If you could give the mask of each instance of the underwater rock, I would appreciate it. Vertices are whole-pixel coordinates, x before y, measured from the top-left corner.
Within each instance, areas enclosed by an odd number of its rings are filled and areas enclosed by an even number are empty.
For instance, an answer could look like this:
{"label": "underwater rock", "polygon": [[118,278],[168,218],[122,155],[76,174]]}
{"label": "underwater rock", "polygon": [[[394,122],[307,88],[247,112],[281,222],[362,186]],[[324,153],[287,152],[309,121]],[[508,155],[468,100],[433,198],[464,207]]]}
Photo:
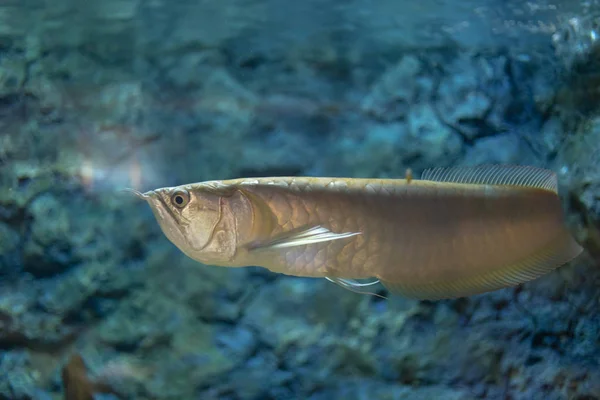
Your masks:
{"label": "underwater rock", "polygon": [[357,177],[374,177],[384,173],[404,172],[406,159],[422,156],[408,139],[408,129],[404,123],[391,123],[389,124],[366,124],[347,131],[342,139],[338,141],[332,151],[331,160],[325,159],[323,167],[328,174],[347,174]]}
{"label": "underwater rock", "polygon": [[[452,65],[453,69],[443,78],[438,89],[439,97],[439,104],[438,108],[444,122],[456,127],[463,129],[467,138],[472,139],[480,133],[477,125],[478,121],[483,121],[490,110],[492,105],[491,100],[483,91],[483,84],[481,75],[479,71],[474,70],[472,60],[467,58]],[[459,68],[463,72],[458,72]],[[471,124],[475,126],[468,126]]]}
{"label": "underwater rock", "polygon": [[[107,270],[111,263],[119,263],[126,258],[126,263],[135,262],[145,255],[146,246],[151,246],[152,230],[145,229],[144,221],[149,222],[146,214],[135,214],[125,224],[122,217],[130,206],[137,205],[130,197],[112,193],[97,193],[87,196],[84,187],[72,178],[61,177],[57,171],[46,170],[38,177],[37,172],[25,173],[23,178],[13,178],[24,181],[13,190],[1,194],[7,199],[0,199],[14,206],[15,221],[23,235],[23,269],[37,277],[50,277],[82,264],[103,264]],[[132,232],[142,228],[139,234],[133,235]],[[56,181],[62,182],[57,186]]]}
{"label": "underwater rock", "polygon": [[411,55],[407,55],[401,59],[398,63],[383,74],[374,84],[369,93],[363,100],[361,105],[362,111],[374,117],[383,122],[391,122],[401,120],[405,120],[414,101],[427,100],[428,96],[428,92],[431,88],[431,78],[423,75],[421,62],[415,57]]}
{"label": "underwater rock", "polygon": [[78,268],[67,275],[46,281],[46,289],[42,294],[38,300],[39,306],[50,314],[63,315],[68,316],[70,313],[79,314],[82,309],[85,302],[94,294],[96,289],[93,280],[87,282],[81,278],[79,272],[85,270]]}
{"label": "underwater rock", "polygon": [[[4,220],[11,220],[18,224],[23,224],[25,211],[37,196],[49,190],[55,183],[53,178],[52,171],[45,170],[43,166],[36,162],[26,162],[18,160],[13,160],[0,170],[0,179],[10,189],[0,192],[0,201],[2,216]],[[13,149],[8,149],[10,155],[19,156],[24,147],[33,145],[33,137],[27,137],[26,132],[14,132],[15,136],[20,136],[23,140],[18,142],[16,137],[14,142],[12,134],[7,140],[9,147],[15,146]]]}
{"label": "underwater rock", "polygon": [[[99,231],[110,232],[119,224],[118,217],[115,213],[106,218],[97,213],[103,209],[94,204],[86,201],[80,192],[71,191],[65,187],[65,193],[53,194],[49,192],[42,193],[33,199],[27,211],[29,217],[23,250],[24,269],[37,277],[49,277],[65,271],[86,261],[102,261],[113,257],[117,257],[128,251],[128,247],[114,247],[114,241],[121,237],[125,239],[122,243],[127,244],[126,236],[131,227],[126,227],[114,234],[101,235]],[[78,210],[78,215],[71,211]]]}
{"label": "underwater rock", "polygon": [[3,105],[17,101],[26,79],[27,71],[27,64],[25,60],[17,55],[4,55],[4,53],[0,59],[0,100]]}
{"label": "underwater rock", "polygon": [[[194,385],[200,385],[218,377],[232,369],[249,350],[244,351],[238,344],[228,344],[219,340],[216,326],[195,320],[193,310],[186,306],[184,299],[171,298],[156,290],[137,291],[119,304],[116,310],[103,320],[97,330],[100,342],[120,352],[131,354],[143,353],[146,361],[146,366],[155,370],[157,378],[145,384],[146,389],[158,398],[164,398],[170,393],[177,393],[185,399],[194,389]],[[182,295],[188,294],[180,290]]]}
{"label": "underwater rock", "polygon": [[[293,381],[292,373],[280,370],[277,365],[277,357],[269,351],[259,351],[226,376],[211,382],[204,382],[199,385],[199,397],[209,400],[213,400],[228,398],[251,400],[263,398],[280,398],[272,395],[282,391],[289,397],[295,395],[287,392],[283,389]],[[281,398],[287,398],[284,394]]]}
{"label": "underwater rock", "polygon": [[545,120],[539,129],[523,129],[519,131],[522,140],[525,140],[531,148],[532,152],[541,158],[549,156],[554,157],[561,149],[562,144],[569,135],[569,129],[566,121],[556,117],[552,117]]}
{"label": "underwater rock", "polygon": [[247,123],[253,116],[253,111],[257,104],[258,98],[254,93],[246,88],[229,74],[225,69],[221,68],[214,70],[203,79],[201,92],[195,104],[197,111],[202,111],[210,113],[214,115],[222,115],[226,116],[232,121],[238,121],[242,123]]}
{"label": "underwater rock", "polygon": [[116,21],[125,21],[133,19],[137,14],[140,4],[140,0],[107,0],[107,1],[89,6],[85,8],[84,12],[98,20],[105,22],[113,20]]}
{"label": "underwater rock", "polygon": [[556,68],[556,62],[552,63],[548,62],[537,68],[537,71],[529,76],[524,77],[520,81],[528,84],[535,107],[541,115],[545,115],[548,116],[552,114],[552,110],[556,103],[557,98],[556,83],[565,79],[560,76],[560,72],[558,68]]}
{"label": "underwater rock", "polygon": [[245,362],[220,348],[217,344],[216,330],[209,324],[185,322],[179,331],[175,332],[169,348],[158,348],[146,356],[148,366],[153,366],[156,371],[156,379],[152,382],[147,382],[145,386],[156,398],[168,398],[174,394],[178,398],[189,398],[203,388],[210,387],[224,379],[226,375],[237,366]]}
{"label": "underwater rock", "polygon": [[101,341],[121,351],[134,352],[140,347],[152,347],[164,343],[168,343],[181,319],[180,315],[169,312],[171,308],[177,309],[177,304],[162,296],[156,296],[146,292],[138,292],[131,295],[127,300],[119,304],[117,309],[106,318],[98,327],[98,334]]}
{"label": "underwater rock", "polygon": [[111,264],[95,263],[80,265],[75,269],[67,272],[61,276],[46,280],[43,284],[44,289],[38,300],[38,306],[51,314],[62,315],[68,320],[76,324],[81,324],[94,319],[104,317],[116,308],[117,301],[125,296],[134,288],[139,286],[141,271],[136,271],[132,268],[111,268]]}
{"label": "underwater rock", "polygon": [[41,400],[52,400],[51,395],[40,388],[39,374],[34,367],[27,352],[19,351],[0,351],[0,399],[15,400],[28,400],[32,399]]}
{"label": "underwater rock", "polygon": [[228,355],[234,359],[246,360],[250,358],[258,347],[258,341],[254,332],[244,327],[236,327],[224,326],[215,334],[216,338],[215,340],[217,345],[225,351]]}
{"label": "underwater rock", "polygon": [[179,54],[173,57],[165,56],[157,60],[166,72],[165,79],[179,89],[190,90],[201,88],[206,80],[206,76],[219,67],[222,67],[225,63],[225,56],[215,49],[202,49],[194,52]]}
{"label": "underwater rock", "polygon": [[[112,125],[121,125],[134,126],[143,123],[143,118],[149,106],[144,90],[144,86],[139,82],[120,82],[116,84],[107,85],[101,88],[100,92],[94,94],[94,98],[91,102],[90,115],[96,115],[96,120],[101,120],[103,124]],[[142,134],[144,132],[139,132],[138,135]]]}
{"label": "underwater rock", "polygon": [[252,35],[244,35],[245,29],[250,29],[263,19],[264,5],[259,2],[243,2],[235,1],[224,7],[217,3],[203,2],[187,2],[183,1],[175,3],[163,0],[159,0],[147,6],[142,2],[141,9],[142,17],[139,32],[139,38],[143,49],[153,55],[186,53],[191,49],[206,49],[224,47],[233,39],[243,40]]}
{"label": "underwater rock", "polygon": [[552,45],[558,58],[559,58],[565,67],[569,69],[598,70],[600,58],[600,17],[597,13],[588,11],[580,15],[575,15],[568,18],[563,18],[562,22],[552,36]]}
{"label": "underwater rock", "polygon": [[[416,385],[420,386],[453,382],[460,382],[466,386],[485,380],[492,379],[489,375],[494,374],[501,349],[501,344],[483,340],[487,334],[476,327],[464,329],[460,320],[460,315],[446,305],[434,308],[423,305],[412,309],[403,319],[402,326],[389,326],[384,329],[375,350],[375,356],[380,366],[380,374],[390,380],[409,385]],[[399,330],[408,334],[399,336]],[[418,349],[428,349],[426,354]]]}
{"label": "underwater rock", "polygon": [[[163,257],[158,257],[152,261],[154,271],[152,276],[153,281],[161,282],[161,292],[170,299],[182,303],[187,311],[193,314],[196,319],[212,325],[219,324],[236,324],[241,316],[250,290],[246,285],[251,282],[246,268],[230,270],[205,266],[181,254],[169,247]],[[163,266],[173,264],[173,268],[163,268]]]}
{"label": "underwater rock", "polygon": [[475,141],[472,147],[467,150],[465,157],[465,163],[472,165],[479,165],[488,163],[495,164],[516,164],[520,163],[525,159],[522,139],[513,133],[510,133],[481,138]]}
{"label": "underwater rock", "polygon": [[590,399],[596,399],[600,393],[597,383],[598,372],[567,363],[560,363],[554,354],[548,352],[544,355],[533,354],[526,360],[524,365],[513,365],[507,372],[508,379],[507,386],[514,399],[525,400],[538,397],[543,394],[544,398],[557,399],[567,398]]}
{"label": "underwater rock", "polygon": [[574,332],[576,339],[573,351],[574,356],[583,358],[594,357],[599,347],[600,349],[600,315],[599,314],[582,317],[577,323]]}
{"label": "underwater rock", "polygon": [[555,95],[553,101],[559,105],[563,114],[573,114],[570,118],[575,119],[581,115],[593,117],[597,115],[600,83],[600,14],[596,4],[592,3],[583,3],[583,10],[562,16],[556,30],[553,34],[551,43],[555,53],[555,57],[560,67],[560,78],[561,86]]}
{"label": "underwater rock", "polygon": [[[275,351],[279,353],[292,346],[302,349],[317,342],[326,331],[332,334],[340,331],[357,308],[359,303],[367,300],[366,298],[353,296],[351,292],[338,288],[326,281],[312,282],[306,279],[298,279],[280,278],[272,285],[264,287],[247,307],[247,311],[240,322],[258,332],[261,340],[273,347]],[[272,302],[273,297],[282,300],[277,302],[275,308]]]}
{"label": "underwater rock", "polygon": [[19,271],[21,266],[20,249],[21,238],[19,233],[6,224],[0,222],[0,276],[11,274]]}
{"label": "underwater rock", "polygon": [[55,197],[50,194],[43,194],[34,199],[29,209],[33,220],[30,233],[24,245],[23,258],[25,270],[37,276],[49,276],[63,271],[72,266],[79,261],[74,257],[71,242],[72,233],[69,215],[61,202]]}
{"label": "underwater rock", "polygon": [[69,106],[63,89],[46,77],[40,77],[32,78],[31,75],[25,86],[24,90],[29,96],[33,96],[36,100],[35,107],[31,107],[38,115],[38,119],[43,123],[53,123],[60,122],[63,117],[64,119],[65,109]]}
{"label": "underwater rock", "polygon": [[[268,349],[277,357],[270,369],[272,373],[265,372],[270,380],[259,380],[261,386],[254,386],[257,395],[265,396],[270,391],[290,380],[292,393],[304,397],[311,393],[323,384],[324,376],[342,374],[346,371],[375,371],[374,360],[367,354],[370,342],[364,344],[365,348],[360,346],[358,327],[348,327],[354,319],[352,315],[361,314],[367,304],[368,299],[360,296],[356,297],[350,292],[323,281],[311,282],[312,280],[279,278],[273,285],[264,287],[248,307],[246,313],[242,319],[242,324],[258,334],[262,349]],[[252,373],[251,366],[268,356],[260,353],[239,370],[240,375],[257,375],[260,369]],[[236,384],[237,391],[244,393],[245,388]],[[274,306],[273,298],[281,299]]]}
{"label": "underwater rock", "polygon": [[47,94],[54,96],[60,96],[68,110],[72,111],[77,108],[81,96],[87,96],[89,92],[100,89],[102,85],[112,86],[120,82],[130,82],[132,78],[131,73],[115,60],[104,62],[87,49],[81,48],[64,51],[51,51],[43,52],[45,46],[34,44],[26,48],[39,54],[31,60],[30,73],[30,79],[26,88],[31,84],[31,91],[35,94],[35,89],[42,81],[50,81],[51,85],[55,86],[55,90]]}
{"label": "underwater rock", "polygon": [[600,119],[596,118],[582,124],[578,131],[566,137],[564,144],[559,153],[558,162],[561,169],[561,176],[565,184],[570,188],[575,209],[581,213],[580,223],[583,228],[581,240],[585,243],[587,249],[593,253],[596,257],[600,256]]}
{"label": "underwater rock", "polygon": [[[489,136],[504,130],[507,119],[511,111],[511,106],[516,100],[512,93],[512,84],[507,73],[509,61],[506,57],[470,57],[466,55],[462,55],[443,67],[444,74],[437,89],[437,99],[434,103],[440,119],[445,123],[461,133],[465,140],[471,141],[481,136]],[[516,117],[510,114],[511,119]]]}
{"label": "underwater rock", "polygon": [[[21,309],[17,303],[12,307],[3,304],[3,309],[0,313],[1,326],[0,333],[0,348],[25,348],[37,350],[48,351],[57,350],[72,342],[81,331],[81,327],[72,327],[68,326],[63,323],[62,317],[34,311],[33,305],[30,309]],[[4,303],[10,303],[11,297],[4,299]]]}
{"label": "underwater rock", "polygon": [[433,165],[442,165],[451,163],[462,152],[463,141],[460,135],[454,130],[441,122],[432,106],[426,103],[415,105],[411,110],[408,120],[409,134],[406,141],[408,153],[414,152],[417,157],[421,158],[420,165],[416,163],[411,164],[416,168],[421,168]]}
{"label": "underwater rock", "polygon": [[381,382],[371,379],[361,377],[352,378],[344,378],[333,384],[329,385],[324,390],[319,390],[308,399],[315,400],[341,399],[348,400],[366,400],[375,399],[388,400],[414,400],[433,399],[456,400],[473,400],[481,397],[471,394],[468,389],[450,388],[436,385],[420,387],[406,386],[395,384]]}

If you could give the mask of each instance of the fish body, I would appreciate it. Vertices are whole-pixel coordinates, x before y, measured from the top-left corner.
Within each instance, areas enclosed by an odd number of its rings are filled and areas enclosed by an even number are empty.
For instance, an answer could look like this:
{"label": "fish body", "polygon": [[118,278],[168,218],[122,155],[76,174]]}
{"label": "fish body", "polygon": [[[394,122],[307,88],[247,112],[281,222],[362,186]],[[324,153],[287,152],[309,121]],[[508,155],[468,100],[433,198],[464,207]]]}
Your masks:
{"label": "fish body", "polygon": [[87,375],[87,370],[83,358],[78,354],[74,354],[63,368],[61,373],[64,390],[64,400],[94,400],[94,384]]}
{"label": "fish body", "polygon": [[569,261],[582,251],[565,226],[554,174],[550,171],[532,167],[504,166],[485,166],[428,170],[420,179],[379,179],[284,177],[241,179],[205,182],[155,190],[139,195],[148,201],[165,235],[189,257],[206,264],[230,267],[259,266],[287,275],[326,278],[351,289],[360,287],[356,279],[374,278],[392,292],[419,299],[437,299],[468,296],[515,285],[538,277]]}

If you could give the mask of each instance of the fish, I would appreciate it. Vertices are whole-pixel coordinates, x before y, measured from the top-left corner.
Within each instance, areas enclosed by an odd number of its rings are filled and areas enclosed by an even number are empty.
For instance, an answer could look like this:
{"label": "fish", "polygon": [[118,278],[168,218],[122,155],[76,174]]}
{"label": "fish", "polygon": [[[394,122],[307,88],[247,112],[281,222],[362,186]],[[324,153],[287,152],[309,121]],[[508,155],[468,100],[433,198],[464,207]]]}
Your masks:
{"label": "fish", "polygon": [[391,294],[419,300],[437,300],[467,297],[516,286],[538,278],[575,259],[583,250],[566,226],[555,172],[540,167],[502,164],[432,168],[424,171],[419,180],[413,177],[381,179],[324,177],[269,177],[216,180],[155,189],[143,193],[130,189],[135,195],[148,203],[164,235],[185,255],[202,264],[225,267],[263,267],[275,273],[299,277],[323,278],[352,291],[363,293],[380,283]]}
{"label": "fish", "polygon": [[64,388],[64,400],[94,400],[95,384],[90,379],[87,374],[87,368],[83,359],[80,354],[76,353],[71,356],[65,366],[63,367],[61,375]]}
{"label": "fish", "polygon": [[120,399],[126,398],[113,387],[109,381],[110,375],[125,378],[130,378],[135,371],[124,364],[114,363],[106,366],[96,379],[91,379],[88,373],[88,369],[82,356],[78,353],[74,353],[69,358],[61,371],[61,377],[64,391],[63,400],[94,400],[96,394],[111,394]]}

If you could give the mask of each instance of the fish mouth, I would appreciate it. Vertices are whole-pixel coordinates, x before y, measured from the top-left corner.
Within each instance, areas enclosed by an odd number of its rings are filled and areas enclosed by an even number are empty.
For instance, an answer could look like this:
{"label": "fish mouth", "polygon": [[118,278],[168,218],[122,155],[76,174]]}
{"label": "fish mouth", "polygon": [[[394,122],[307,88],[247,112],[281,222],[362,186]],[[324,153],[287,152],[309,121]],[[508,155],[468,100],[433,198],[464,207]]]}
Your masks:
{"label": "fish mouth", "polygon": [[162,196],[157,192],[152,190],[145,193],[139,191],[131,188],[122,189],[123,192],[127,192],[132,194],[138,198],[148,202],[152,210],[157,213],[157,217],[163,217],[165,213],[167,214],[176,221],[178,220],[177,216],[173,212],[168,206]]}

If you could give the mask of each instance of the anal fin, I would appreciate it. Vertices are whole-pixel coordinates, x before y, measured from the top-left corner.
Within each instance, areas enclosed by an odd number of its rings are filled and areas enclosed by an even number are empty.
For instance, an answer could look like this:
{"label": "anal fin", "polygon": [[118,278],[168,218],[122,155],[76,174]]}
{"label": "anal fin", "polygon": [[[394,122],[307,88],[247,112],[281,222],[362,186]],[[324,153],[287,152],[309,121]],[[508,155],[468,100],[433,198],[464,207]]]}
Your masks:
{"label": "anal fin", "polygon": [[378,284],[381,281],[377,280],[371,282],[363,283],[358,282],[352,279],[347,279],[332,277],[326,277],[327,280],[344,288],[359,294],[364,294],[376,296],[385,299],[387,297],[368,291],[364,288]]}
{"label": "anal fin", "polygon": [[491,271],[464,279],[446,280],[421,284],[412,284],[408,282],[397,282],[381,280],[382,285],[392,294],[398,294],[408,298],[423,300],[437,300],[464,297],[480,294],[518,285],[538,278],[546,274],[577,257],[584,249],[573,239],[569,233],[565,232],[543,249],[516,263],[510,265],[500,266]]}

